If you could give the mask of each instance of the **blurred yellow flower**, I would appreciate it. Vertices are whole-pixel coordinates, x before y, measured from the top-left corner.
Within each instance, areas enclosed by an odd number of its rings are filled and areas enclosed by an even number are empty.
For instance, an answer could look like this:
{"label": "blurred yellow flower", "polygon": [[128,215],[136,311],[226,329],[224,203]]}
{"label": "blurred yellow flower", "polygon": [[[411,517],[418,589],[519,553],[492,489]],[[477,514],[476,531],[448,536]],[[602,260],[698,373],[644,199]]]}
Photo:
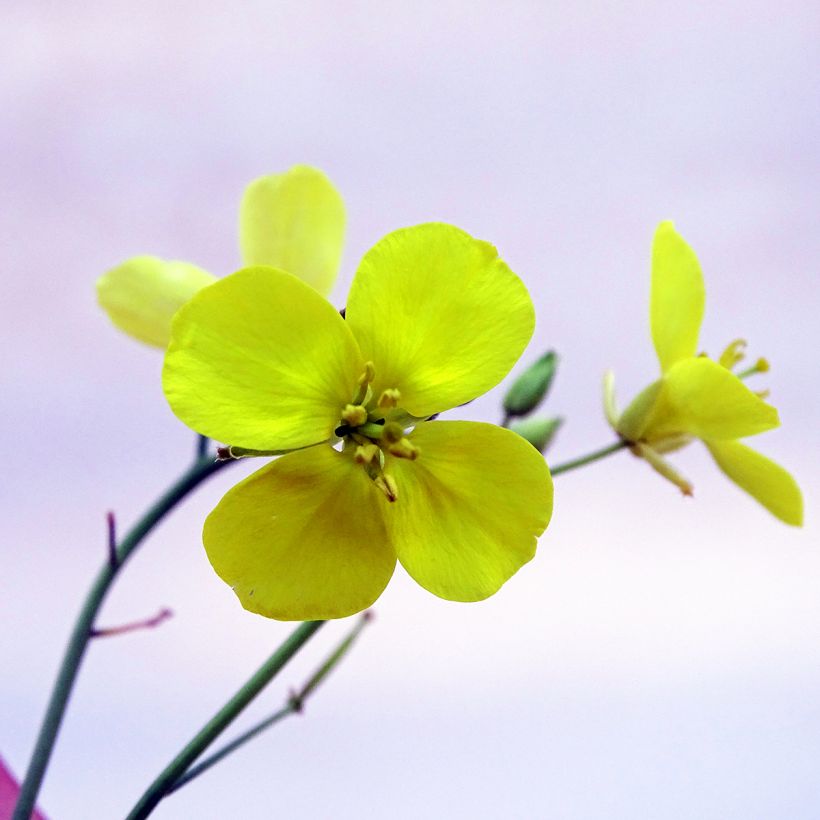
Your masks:
{"label": "blurred yellow flower", "polygon": [[472,400],[501,381],[524,350],[534,328],[534,309],[524,285],[497,255],[496,248],[446,224],[427,224],[390,233],[364,256],[351,289],[344,318],[312,288],[286,272],[263,267],[245,268],[202,290],[177,313],[163,372],[164,391],[175,414],[197,432],[230,444],[235,454],[274,454],[289,450],[231,489],[205,521],[203,540],[210,562],[248,610],[282,620],[339,618],[366,608],[381,594],[399,561],[419,584],[445,600],[474,601],[489,597],[535,553],[536,540],[550,522],[553,482],[539,452],[514,432],[485,423],[428,420],[437,413]]}
{"label": "blurred yellow flower", "polygon": [[[748,388],[732,370],[742,357],[743,341],[732,342],[717,362],[696,353],[705,303],[705,290],[700,266],[693,251],[668,221],[659,225],[653,242],[650,320],[652,337],[663,375],[640,393],[621,415],[615,407],[613,378],[611,372],[605,377],[604,402],[606,415],[615,432],[631,445],[632,452],[648,461],[653,468],[689,496],[693,486],[672,467],[663,456],[697,439],[701,439],[724,474],[786,524],[802,525],[803,505],[799,486],[786,470],[737,440],[779,426],[777,410]],[[769,365],[762,359],[743,376],[767,370]]]}
{"label": "blurred yellow flower", "polygon": [[[326,296],[332,289],[340,262],[345,230],[345,213],[342,198],[328,178],[320,170],[304,165],[296,165],[284,173],[263,176],[250,183],[243,194],[239,218],[239,244],[244,265],[272,265],[292,273]],[[98,301],[118,328],[144,343],[164,349],[170,341],[171,319],[178,309],[202,288],[216,281],[216,277],[193,264],[165,260],[152,256],[136,256],[113,268],[97,280]]]}

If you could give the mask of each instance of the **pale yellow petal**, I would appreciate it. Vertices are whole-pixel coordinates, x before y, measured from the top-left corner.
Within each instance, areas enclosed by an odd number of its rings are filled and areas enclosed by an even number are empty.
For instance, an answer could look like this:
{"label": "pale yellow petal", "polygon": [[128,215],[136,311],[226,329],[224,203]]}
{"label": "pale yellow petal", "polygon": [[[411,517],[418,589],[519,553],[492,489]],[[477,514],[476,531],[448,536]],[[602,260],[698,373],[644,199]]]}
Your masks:
{"label": "pale yellow petal", "polygon": [[376,499],[378,492],[359,464],[327,445],[321,445],[276,459],[228,491],[204,524],[203,539],[209,559],[218,575],[231,586],[245,609],[278,620],[316,620],[345,617],[368,607],[378,598],[392,575],[396,561]]}
{"label": "pale yellow petal", "polygon": [[790,525],[801,526],[803,522],[803,501],[801,491],[795,480],[785,469],[756,451],[736,441],[707,441],[706,444],[717,464],[727,477],[754,498],[780,520]]}
{"label": "pale yellow petal", "polygon": [[290,272],[324,295],[332,289],[339,268],[345,233],[345,208],[340,194],[324,173],[310,166],[296,165],[284,173],[262,176],[247,185],[240,207],[240,247],[245,266],[268,265]]}
{"label": "pale yellow petal", "polygon": [[661,222],[655,233],[652,251],[652,262],[650,320],[652,337],[662,370],[666,370],[677,361],[695,355],[705,304],[705,289],[700,266],[694,252],[676,231],[671,221]]}
{"label": "pale yellow petal", "polygon": [[213,275],[192,264],[179,261],[168,261],[152,256],[137,256],[129,259],[99,277],[96,284],[98,301],[114,324],[122,331],[144,343],[164,349],[170,341],[171,321],[178,309],[200,290],[217,280]]}

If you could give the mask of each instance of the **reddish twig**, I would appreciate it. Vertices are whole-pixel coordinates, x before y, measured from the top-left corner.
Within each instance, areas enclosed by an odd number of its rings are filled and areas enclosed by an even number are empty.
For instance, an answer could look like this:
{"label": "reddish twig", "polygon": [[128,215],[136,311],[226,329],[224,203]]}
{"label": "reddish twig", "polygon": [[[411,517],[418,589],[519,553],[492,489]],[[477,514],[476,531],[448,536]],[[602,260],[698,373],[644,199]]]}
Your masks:
{"label": "reddish twig", "polygon": [[91,637],[106,637],[119,635],[143,629],[148,629],[157,627],[166,620],[173,616],[173,611],[165,606],[155,616],[114,627],[104,628],[95,628],[90,631]]}

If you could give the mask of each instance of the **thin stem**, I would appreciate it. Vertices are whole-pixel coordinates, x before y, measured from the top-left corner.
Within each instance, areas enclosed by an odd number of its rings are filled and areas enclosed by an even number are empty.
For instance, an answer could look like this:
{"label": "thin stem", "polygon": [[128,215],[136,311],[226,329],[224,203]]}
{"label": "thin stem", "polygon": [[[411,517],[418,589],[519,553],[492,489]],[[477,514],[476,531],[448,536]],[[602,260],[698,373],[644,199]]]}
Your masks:
{"label": "thin stem", "polygon": [[227,744],[198,764],[194,765],[167,790],[166,795],[171,794],[207,770],[256,736],[286,717],[298,711],[293,701],[289,701],[285,706]]}
{"label": "thin stem", "polygon": [[316,689],[348,652],[364,627],[372,619],[372,615],[368,610],[359,618],[358,622],[346,637],[298,691],[292,693],[283,707],[210,755],[199,763],[190,768],[168,789],[167,794],[174,792],[204,772],[265,730],[292,714],[301,712],[307,699]]}
{"label": "thin stem", "polygon": [[550,471],[553,476],[568,472],[594,462],[630,446],[629,442],[620,439],[619,441],[581,457],[550,467]]}
{"label": "thin stem", "polygon": [[325,621],[306,621],[300,625],[257,671],[197,734],[166,767],[148,788],[128,815],[126,820],[144,820],[192,764],[319,629]]}
{"label": "thin stem", "polygon": [[116,561],[106,560],[91,587],[75,623],[47,708],[13,816],[13,820],[29,820],[35,805],[37,797],[86,648],[92,636],[96,616],[115,578],[133,552],[159,521],[168,513],[192,490],[225,465],[209,455],[197,460],[155,503],[131,529],[116,549]]}

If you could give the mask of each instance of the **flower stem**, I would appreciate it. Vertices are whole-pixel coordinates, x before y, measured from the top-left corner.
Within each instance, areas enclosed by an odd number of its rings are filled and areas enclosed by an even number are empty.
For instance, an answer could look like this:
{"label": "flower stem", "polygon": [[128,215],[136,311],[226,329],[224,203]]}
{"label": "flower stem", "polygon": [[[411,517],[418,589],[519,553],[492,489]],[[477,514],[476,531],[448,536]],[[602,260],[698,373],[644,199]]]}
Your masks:
{"label": "flower stem", "polygon": [[75,623],[47,708],[13,816],[13,820],[29,820],[35,805],[37,797],[86,648],[93,635],[94,623],[99,610],[115,578],[131,554],[160,520],[168,513],[192,490],[224,466],[223,462],[216,462],[211,454],[197,459],[191,466],[155,503],[132,528],[116,548],[116,561],[106,560],[91,587]]}
{"label": "flower stem", "polygon": [[299,690],[291,693],[284,706],[230,742],[226,744],[203,760],[190,768],[168,789],[167,794],[173,793],[186,784],[209,769],[237,749],[264,731],[290,715],[300,713],[307,699],[347,653],[364,627],[372,619],[369,611],[363,614],[356,625],[332,653]]}
{"label": "flower stem", "polygon": [[622,440],[602,448],[586,455],[551,467],[549,472],[554,476],[568,472],[587,465],[630,446],[629,442]]}
{"label": "flower stem", "polygon": [[151,784],[128,815],[126,820],[144,820],[194,762],[316,632],[326,622],[322,621],[306,621],[300,625],[257,671],[177,755]]}

